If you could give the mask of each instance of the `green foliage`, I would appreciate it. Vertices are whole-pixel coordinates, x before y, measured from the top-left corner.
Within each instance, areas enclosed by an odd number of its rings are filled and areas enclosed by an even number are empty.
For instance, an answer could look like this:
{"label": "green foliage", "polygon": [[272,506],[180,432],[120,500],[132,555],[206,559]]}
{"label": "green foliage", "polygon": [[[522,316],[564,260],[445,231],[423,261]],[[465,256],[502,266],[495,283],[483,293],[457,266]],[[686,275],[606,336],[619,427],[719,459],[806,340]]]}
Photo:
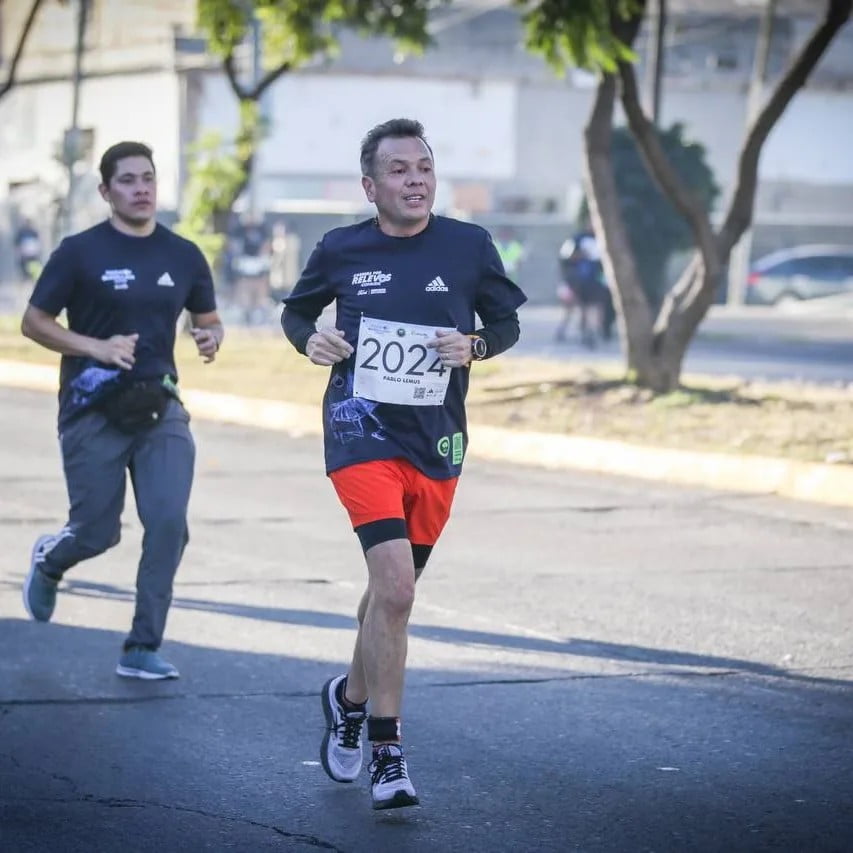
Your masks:
{"label": "green foliage", "polygon": [[340,27],[349,27],[365,34],[386,36],[392,39],[405,51],[419,51],[429,44],[427,25],[429,12],[436,5],[434,0],[198,0],[197,11],[198,26],[207,35],[211,51],[223,57],[232,53],[249,35],[252,17],[256,16],[262,27],[265,68],[276,68],[283,64],[298,66],[319,55],[333,55],[337,45],[336,35]]}
{"label": "green foliage", "polygon": [[613,28],[614,19],[626,20],[641,8],[637,0],[513,0],[513,5],[521,10],[526,33],[526,43],[529,50],[540,55],[559,73],[564,73],[567,67],[577,67],[592,71],[614,72],[619,61],[633,62],[636,58],[631,48],[619,39]]}
{"label": "green foliage", "polygon": [[247,175],[238,152],[240,141],[230,147],[225,144],[220,134],[216,132],[207,132],[189,150],[188,178],[184,198],[184,214],[174,230],[198,245],[214,270],[224,247],[224,219],[230,211],[234,200],[246,181]]}
{"label": "green foliage", "polygon": [[[653,306],[658,306],[670,284],[666,279],[666,266],[672,253],[695,246],[694,236],[687,222],[674,208],[649,175],[633,137],[627,128],[614,129],[612,146],[613,164],[621,211],[646,295]],[[705,210],[710,212],[719,192],[713,173],[707,163],[704,145],[685,140],[683,124],[677,123],[665,130],[658,130],[658,135],[667,159],[686,186],[700,202]]]}
{"label": "green foliage", "polygon": [[689,408],[694,405],[706,402],[706,397],[699,390],[692,390],[685,388],[678,388],[680,389],[657,395],[650,404],[656,408],[669,410]]}
{"label": "green foliage", "polygon": [[[337,47],[337,34],[341,27],[349,27],[365,34],[386,36],[394,40],[400,49],[410,52],[422,50],[430,41],[427,29],[429,11],[446,0],[197,0],[197,24],[207,37],[210,50],[224,60],[231,59],[236,49],[250,37],[254,19],[261,25],[263,67],[271,77],[300,66],[317,57],[332,55]],[[184,215],[176,230],[198,243],[213,266],[221,254],[225,239],[223,235],[232,206],[248,182],[257,145],[263,132],[258,104],[260,86],[237,92],[240,105],[240,128],[232,146],[227,146],[219,135],[208,134],[195,145],[190,154],[189,180],[185,192]]]}

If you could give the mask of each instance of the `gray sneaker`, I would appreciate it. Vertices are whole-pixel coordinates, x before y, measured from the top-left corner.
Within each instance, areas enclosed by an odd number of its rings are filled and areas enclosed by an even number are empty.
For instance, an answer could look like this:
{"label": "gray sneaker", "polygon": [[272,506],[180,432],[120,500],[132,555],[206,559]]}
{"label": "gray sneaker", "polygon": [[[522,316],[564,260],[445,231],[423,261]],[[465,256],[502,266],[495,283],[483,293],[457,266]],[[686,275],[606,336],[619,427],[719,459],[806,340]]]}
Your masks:
{"label": "gray sneaker", "polygon": [[339,684],[346,677],[342,675],[331,679],[324,685],[321,697],[327,728],[322,741],[320,752],[322,766],[329,777],[338,782],[352,782],[357,778],[362,766],[362,754],[361,733],[367,714],[363,711],[346,711],[337,700],[336,691]]}
{"label": "gray sneaker", "polygon": [[56,537],[51,535],[42,535],[36,541],[32,550],[29,570],[24,583],[22,592],[24,605],[27,612],[32,619],[42,622],[48,622],[54,611],[59,580],[48,575],[43,571],[44,557],[56,541]]}
{"label": "gray sneaker", "polygon": [[384,744],[374,749],[373,758],[369,768],[371,776],[373,809],[378,810],[391,809],[419,805],[419,799],[409,778],[406,760],[400,746],[396,744]]}
{"label": "gray sneaker", "polygon": [[123,677],[136,678],[147,680],[157,680],[175,678],[179,678],[179,672],[173,665],[166,661],[155,651],[141,647],[135,646],[123,651],[116,669],[116,674]]}

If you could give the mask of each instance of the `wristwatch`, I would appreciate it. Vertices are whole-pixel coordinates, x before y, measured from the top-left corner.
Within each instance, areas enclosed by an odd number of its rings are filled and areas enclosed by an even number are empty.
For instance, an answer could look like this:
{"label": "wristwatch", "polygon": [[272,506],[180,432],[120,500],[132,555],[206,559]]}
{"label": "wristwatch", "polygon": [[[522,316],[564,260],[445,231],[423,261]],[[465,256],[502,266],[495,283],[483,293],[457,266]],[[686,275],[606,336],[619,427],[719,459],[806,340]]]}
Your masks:
{"label": "wristwatch", "polygon": [[481,360],[485,358],[487,354],[487,345],[485,339],[484,339],[478,335],[473,334],[469,335],[471,342],[472,360]]}

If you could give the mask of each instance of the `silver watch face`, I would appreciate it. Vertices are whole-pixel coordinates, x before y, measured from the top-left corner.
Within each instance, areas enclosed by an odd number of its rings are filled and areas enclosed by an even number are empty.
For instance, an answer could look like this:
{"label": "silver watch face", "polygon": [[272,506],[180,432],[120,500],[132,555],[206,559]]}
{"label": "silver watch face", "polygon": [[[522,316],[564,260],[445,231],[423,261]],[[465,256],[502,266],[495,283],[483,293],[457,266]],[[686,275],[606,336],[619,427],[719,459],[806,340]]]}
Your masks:
{"label": "silver watch face", "polygon": [[479,359],[485,357],[487,348],[485,340],[481,338],[472,338],[472,350],[474,357]]}

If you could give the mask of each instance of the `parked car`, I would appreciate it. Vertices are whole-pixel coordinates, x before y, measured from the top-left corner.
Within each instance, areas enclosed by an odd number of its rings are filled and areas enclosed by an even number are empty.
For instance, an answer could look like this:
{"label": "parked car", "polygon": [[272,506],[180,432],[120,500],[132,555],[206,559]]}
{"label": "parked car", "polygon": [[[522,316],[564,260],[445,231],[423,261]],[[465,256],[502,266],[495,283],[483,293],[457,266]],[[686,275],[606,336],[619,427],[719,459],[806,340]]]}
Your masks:
{"label": "parked car", "polygon": [[785,302],[829,296],[845,292],[853,293],[853,246],[812,245],[793,248],[772,253],[753,263],[747,281],[746,304],[776,305]]}

